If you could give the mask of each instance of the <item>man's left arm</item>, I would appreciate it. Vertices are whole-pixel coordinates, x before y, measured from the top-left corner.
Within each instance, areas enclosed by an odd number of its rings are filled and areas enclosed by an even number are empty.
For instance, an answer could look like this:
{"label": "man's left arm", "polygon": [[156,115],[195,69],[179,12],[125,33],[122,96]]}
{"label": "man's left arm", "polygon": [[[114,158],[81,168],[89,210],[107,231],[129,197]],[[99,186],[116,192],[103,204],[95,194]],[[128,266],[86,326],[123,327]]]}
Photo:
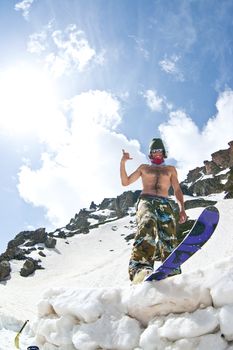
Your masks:
{"label": "man's left arm", "polygon": [[179,205],[180,210],[179,215],[179,223],[183,223],[187,220],[187,216],[185,212],[183,195],[178,179],[177,172],[175,168],[172,169],[171,182],[174,192],[174,194],[176,198]]}

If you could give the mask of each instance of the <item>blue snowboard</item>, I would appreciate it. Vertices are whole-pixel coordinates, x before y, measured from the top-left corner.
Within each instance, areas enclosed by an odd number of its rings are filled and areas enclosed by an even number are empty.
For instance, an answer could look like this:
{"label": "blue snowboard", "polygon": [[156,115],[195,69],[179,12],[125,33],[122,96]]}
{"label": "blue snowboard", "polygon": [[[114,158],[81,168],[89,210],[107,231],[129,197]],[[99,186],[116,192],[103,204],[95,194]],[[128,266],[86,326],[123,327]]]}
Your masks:
{"label": "blue snowboard", "polygon": [[210,206],[205,208],[199,217],[194,224],[190,231],[183,240],[154,272],[146,278],[146,281],[160,280],[164,279],[170,275],[174,270],[178,268],[187,260],[200,249],[206,243],[213,233],[218,223],[219,219],[219,212],[217,208],[213,206]]}

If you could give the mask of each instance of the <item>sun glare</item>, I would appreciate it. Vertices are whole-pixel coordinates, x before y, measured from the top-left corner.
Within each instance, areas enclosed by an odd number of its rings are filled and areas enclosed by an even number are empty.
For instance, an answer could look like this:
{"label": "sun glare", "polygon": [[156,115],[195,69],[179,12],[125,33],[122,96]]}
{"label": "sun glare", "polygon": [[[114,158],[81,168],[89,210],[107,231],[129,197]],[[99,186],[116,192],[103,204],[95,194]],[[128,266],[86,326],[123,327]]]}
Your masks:
{"label": "sun glare", "polygon": [[56,97],[55,88],[50,78],[45,73],[35,69],[22,67],[20,68],[12,68],[4,72],[0,73],[0,127],[12,133],[20,133],[22,134],[35,131],[45,126],[47,120],[56,107]]}

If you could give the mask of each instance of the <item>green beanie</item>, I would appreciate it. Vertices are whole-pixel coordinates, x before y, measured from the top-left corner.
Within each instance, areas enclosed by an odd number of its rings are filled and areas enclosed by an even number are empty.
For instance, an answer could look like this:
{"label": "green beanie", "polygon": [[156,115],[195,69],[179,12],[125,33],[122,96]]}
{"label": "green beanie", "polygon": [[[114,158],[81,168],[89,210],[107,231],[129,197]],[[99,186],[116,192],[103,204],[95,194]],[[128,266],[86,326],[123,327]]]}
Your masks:
{"label": "green beanie", "polygon": [[163,143],[161,139],[159,138],[153,138],[150,144],[149,149],[149,153],[151,153],[152,149],[161,149],[163,150],[164,158],[167,158],[167,154]]}

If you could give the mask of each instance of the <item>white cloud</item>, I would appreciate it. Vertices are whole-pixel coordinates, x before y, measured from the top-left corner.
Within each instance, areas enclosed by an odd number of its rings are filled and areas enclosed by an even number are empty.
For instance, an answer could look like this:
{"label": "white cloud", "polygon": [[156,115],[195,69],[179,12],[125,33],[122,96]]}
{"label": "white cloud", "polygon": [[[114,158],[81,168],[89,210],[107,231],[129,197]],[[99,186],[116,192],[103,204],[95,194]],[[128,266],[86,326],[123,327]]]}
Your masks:
{"label": "white cloud", "polygon": [[192,119],[183,111],[171,112],[169,118],[168,122],[164,123],[159,126],[160,133],[168,148],[169,157],[174,158],[177,162],[177,166],[179,170],[180,178],[184,178],[187,174],[187,172],[197,166],[203,166],[203,160],[211,160],[211,153],[212,153],[220,149],[228,148],[228,142],[233,139],[233,90],[228,90],[220,94],[216,104],[217,110],[216,115],[209,119],[205,126],[200,130]]}
{"label": "white cloud", "polygon": [[31,53],[36,54],[40,54],[44,51],[46,50],[46,44],[47,34],[45,30],[42,31],[38,33],[35,33],[30,35],[29,40],[27,46],[27,50]]}
{"label": "white cloud", "polygon": [[[115,196],[125,190],[120,184],[119,165],[122,149],[128,150],[134,159],[128,162],[127,167],[129,172],[133,171],[137,166],[146,160],[144,155],[140,151],[139,143],[135,140],[129,140],[123,135],[116,132],[115,128],[121,121],[121,106],[119,100],[105,91],[91,91],[81,94],[66,102],[66,107],[70,113],[72,120],[69,132],[69,138],[54,152],[45,152],[42,156],[42,165],[40,169],[34,170],[25,164],[20,170],[18,188],[21,196],[27,201],[37,206],[41,206],[46,208],[49,220],[56,226],[63,226],[80,208],[89,206],[92,200],[99,202],[105,197]],[[127,189],[134,189],[142,187],[139,182]],[[51,133],[56,134],[56,126]]]}
{"label": "white cloud", "polygon": [[157,93],[157,91],[148,89],[143,95],[143,96],[146,100],[148,107],[153,111],[161,112],[164,108],[168,108],[169,106],[166,101],[166,98],[164,97],[159,96]]}
{"label": "white cloud", "polygon": [[160,66],[162,70],[168,74],[169,74],[173,75],[176,79],[180,81],[184,81],[184,77],[183,74],[178,67],[177,64],[180,59],[180,56],[174,55],[173,54],[170,58],[166,57],[162,60],[159,63]]}
{"label": "white cloud", "polygon": [[[18,65],[20,66],[10,68],[0,74],[0,93],[1,97],[0,112],[0,130],[5,133],[13,135],[17,137],[31,137],[38,141],[45,142],[52,149],[57,149],[61,143],[66,142],[66,138],[68,134],[67,122],[65,117],[58,108],[58,105],[55,86],[49,77],[42,70],[38,70],[28,65]],[[51,132],[56,126],[56,133]]]}
{"label": "white cloud", "polygon": [[91,47],[86,37],[84,32],[77,29],[76,25],[68,25],[65,30],[53,30],[53,23],[50,22],[41,32],[32,34],[29,38],[27,50],[30,52],[36,54],[40,54],[41,58],[49,71],[56,77],[59,77],[66,73],[68,73],[72,70],[77,70],[81,72],[85,69],[92,63],[103,65],[105,55],[104,51],[97,53],[94,48]]}
{"label": "white cloud", "polygon": [[16,4],[15,5],[15,10],[18,11],[22,11],[24,19],[28,19],[30,11],[30,9],[34,1],[35,0],[24,0]]}

